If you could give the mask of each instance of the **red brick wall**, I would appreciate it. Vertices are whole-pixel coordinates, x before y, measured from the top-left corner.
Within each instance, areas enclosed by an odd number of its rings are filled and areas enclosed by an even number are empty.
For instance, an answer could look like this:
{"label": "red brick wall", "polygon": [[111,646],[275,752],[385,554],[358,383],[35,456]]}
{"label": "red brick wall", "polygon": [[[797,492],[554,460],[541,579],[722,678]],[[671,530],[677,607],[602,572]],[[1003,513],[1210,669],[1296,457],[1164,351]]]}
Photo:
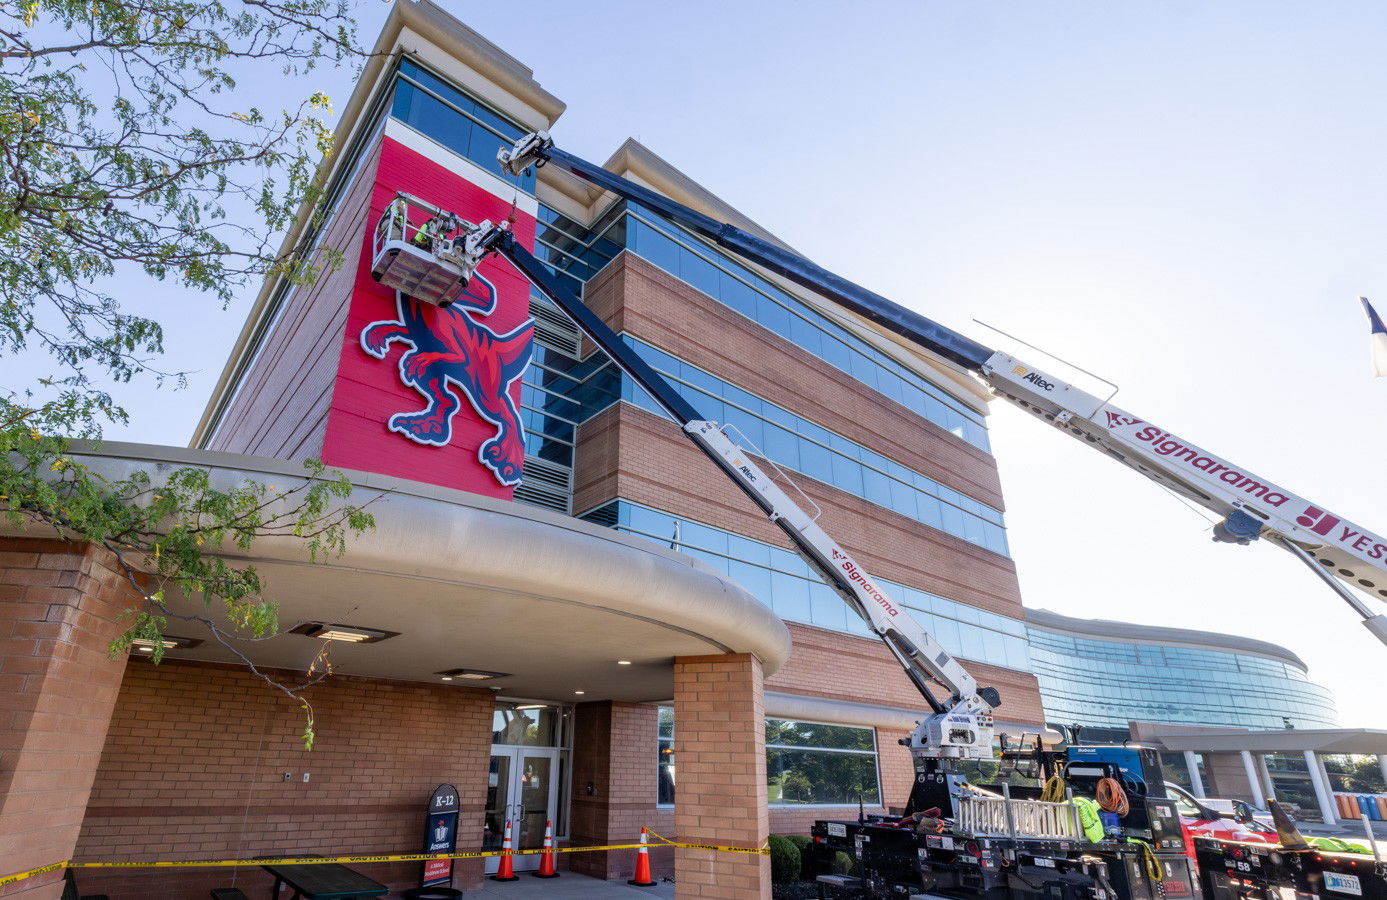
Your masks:
{"label": "red brick wall", "polygon": [[[490,691],[336,676],[310,689],[318,741],[311,753],[302,746],[303,714],[297,705],[242,669],[167,660],[158,666],[145,661],[131,663],[120,691],[78,846],[77,858],[91,860],[244,858],[258,855],[417,852],[422,845],[424,805],[438,783],[453,783],[461,796],[458,848],[480,848],[494,701]],[[209,887],[235,884],[253,896],[266,894],[271,880],[257,868],[166,872],[85,872],[80,875],[82,892],[122,897],[206,897]],[[354,866],[398,890],[417,883],[417,863]],[[478,882],[480,863],[457,863],[455,886]]]}
{"label": "red brick wall", "polygon": [[[122,630],[117,616],[137,598],[104,550],[60,541],[0,538],[0,875],[67,860],[75,847],[126,660],[109,657],[107,646]],[[61,871],[0,888],[0,894],[55,899],[61,892]]]}

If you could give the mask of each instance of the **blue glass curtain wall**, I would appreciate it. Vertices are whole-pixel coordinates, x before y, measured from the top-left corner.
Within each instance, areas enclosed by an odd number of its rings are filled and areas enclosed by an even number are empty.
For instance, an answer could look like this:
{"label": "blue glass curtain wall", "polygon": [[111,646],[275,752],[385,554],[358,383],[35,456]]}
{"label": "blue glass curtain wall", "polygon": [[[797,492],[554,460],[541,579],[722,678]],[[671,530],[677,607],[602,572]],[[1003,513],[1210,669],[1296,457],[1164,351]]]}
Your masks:
{"label": "blue glass curtain wall", "polygon": [[1124,728],[1134,720],[1262,729],[1283,728],[1283,716],[1301,728],[1337,727],[1331,692],[1309,680],[1305,672],[1292,664],[1263,657],[1213,649],[1174,647],[1075,637],[1029,627],[1030,657],[1040,684],[1047,722]]}
{"label": "blue glass curtain wall", "polygon": [[533,172],[513,177],[500,168],[496,155],[498,149],[511,144],[528,130],[505,118],[479,101],[409,59],[403,59],[399,65],[391,116],[473,162],[486,171],[533,196],[536,178]]}

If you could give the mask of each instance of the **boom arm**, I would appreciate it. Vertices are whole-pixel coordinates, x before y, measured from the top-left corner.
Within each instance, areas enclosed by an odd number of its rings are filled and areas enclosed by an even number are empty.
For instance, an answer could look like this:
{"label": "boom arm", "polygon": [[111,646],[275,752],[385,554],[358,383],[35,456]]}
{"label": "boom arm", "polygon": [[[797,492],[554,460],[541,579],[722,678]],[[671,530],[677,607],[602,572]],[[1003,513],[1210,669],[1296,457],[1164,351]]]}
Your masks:
{"label": "boom arm", "polygon": [[[659,374],[515,239],[507,226],[484,222],[479,225],[461,224],[462,235],[431,237],[427,251],[382,239],[373,260],[373,274],[384,284],[406,291],[410,285],[430,282],[465,285],[485,255],[500,254],[562,311],[679,425],[687,437],[725,473],[787,536],[800,554],[880,636],[930,706],[932,713],[919,723],[908,741],[913,752],[924,757],[991,758],[994,723],[991,710],[1001,702],[995,688],[979,688],[971,675],[901,607],[897,606],[840,544],[834,540],[716,423],[707,420]],[[409,201],[427,207],[413,198],[402,197],[383,218],[386,239],[406,220]],[[950,694],[944,699],[936,698],[930,688],[931,679],[943,685]],[[439,305],[446,305],[448,293],[439,293]],[[446,269],[446,277],[433,277]]]}
{"label": "boom arm", "polygon": [[[992,708],[1001,702],[994,688],[979,688],[971,675],[902,608],[896,605],[840,544],[828,535],[717,423],[706,420],[658,373],[520,244],[505,227],[495,226],[477,241],[481,253],[494,252],[510,261],[536,288],[559,307],[633,381],[648,392],[685,433],[789,538],[800,554],[880,636],[932,709],[932,714],[920,723],[909,740],[913,751],[928,756],[991,758],[993,730]],[[942,702],[929,689],[930,678],[940,682],[950,693]]]}
{"label": "boom arm", "polygon": [[702,214],[555,147],[547,132],[528,134],[497,156],[514,175],[529,167],[553,164],[618,196],[640,204],[752,262],[762,266],[977,374],[998,394],[1155,481],[1216,513],[1224,519],[1214,530],[1214,540],[1242,544],[1264,537],[1305,563],[1363,618],[1363,625],[1387,644],[1387,615],[1374,612],[1350,587],[1377,599],[1387,598],[1387,540],[1137,417],[1005,354],[994,350],[833,273],[773,243]]}

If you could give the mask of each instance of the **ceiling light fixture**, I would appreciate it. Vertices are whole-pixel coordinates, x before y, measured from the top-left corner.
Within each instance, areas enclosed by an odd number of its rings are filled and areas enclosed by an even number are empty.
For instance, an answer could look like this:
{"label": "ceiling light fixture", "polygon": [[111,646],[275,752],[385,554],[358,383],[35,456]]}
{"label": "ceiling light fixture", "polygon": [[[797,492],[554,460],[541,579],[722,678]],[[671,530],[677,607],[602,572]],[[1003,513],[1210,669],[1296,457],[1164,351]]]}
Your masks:
{"label": "ceiling light fixture", "polygon": [[460,668],[435,672],[446,680],[463,680],[480,681],[508,677],[509,673]]}
{"label": "ceiling light fixture", "polygon": [[617,665],[628,666],[632,664],[630,660],[617,660]]}
{"label": "ceiling light fixture", "polygon": [[580,690],[575,690],[574,693],[576,695],[584,695],[586,691]]}
{"label": "ceiling light fixture", "polygon": [[142,638],[136,638],[131,641],[132,647],[142,653],[153,653],[157,644],[161,644],[164,650],[177,649],[183,649],[195,647],[201,644],[203,640],[169,635],[165,635],[158,641]]}
{"label": "ceiling light fixture", "polygon": [[517,710],[530,710],[545,709],[549,708],[547,704],[521,704],[514,707]]}
{"label": "ceiling light fixture", "polygon": [[290,632],[320,639],[348,643],[374,643],[399,635],[395,632],[333,623],[313,622],[303,622],[291,629]]}

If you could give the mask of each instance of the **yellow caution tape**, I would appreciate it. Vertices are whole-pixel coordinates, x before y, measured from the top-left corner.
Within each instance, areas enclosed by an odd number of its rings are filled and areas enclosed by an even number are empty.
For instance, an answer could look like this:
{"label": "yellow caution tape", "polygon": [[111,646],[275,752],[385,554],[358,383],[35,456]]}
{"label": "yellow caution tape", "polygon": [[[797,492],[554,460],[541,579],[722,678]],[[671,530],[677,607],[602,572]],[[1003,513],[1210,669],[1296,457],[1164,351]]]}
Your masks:
{"label": "yellow caution tape", "polygon": [[69,864],[66,862],[59,862],[7,876],[0,877],[0,886],[4,886],[19,881],[38,875],[64,868]]}
{"label": "yellow caution tape", "polygon": [[763,855],[769,855],[769,846],[768,842],[759,848],[755,848],[724,845],[700,844],[685,842],[676,842],[662,836],[647,827],[644,832],[661,842],[655,846],[669,846],[690,849],[701,849],[722,852],[745,853]]}
{"label": "yellow caution tape", "polygon": [[63,861],[0,877],[0,887],[46,873],[66,868],[102,868],[125,869],[174,868],[247,867],[344,863],[356,864],[477,859],[507,855],[518,856],[548,853],[573,853],[633,849],[643,847],[669,847],[723,852],[768,855],[768,847],[754,848],[672,841],[646,829],[648,833],[660,842],[655,844],[628,843],[592,846],[575,846],[525,849],[422,854],[350,855],[327,857],[286,857],[222,860],[182,861],[105,861],[83,862]]}

